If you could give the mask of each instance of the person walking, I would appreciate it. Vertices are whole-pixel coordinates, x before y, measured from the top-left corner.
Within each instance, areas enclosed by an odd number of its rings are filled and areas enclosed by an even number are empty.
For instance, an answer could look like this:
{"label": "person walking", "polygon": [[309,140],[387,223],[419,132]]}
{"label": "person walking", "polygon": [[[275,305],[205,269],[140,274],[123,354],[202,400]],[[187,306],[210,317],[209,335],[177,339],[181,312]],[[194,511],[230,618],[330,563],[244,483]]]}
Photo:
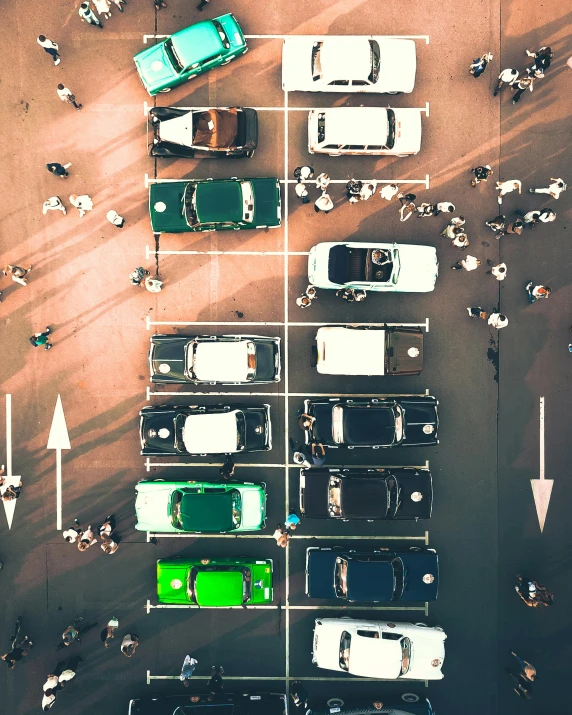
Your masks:
{"label": "person walking", "polygon": [[293,455],[293,460],[295,464],[299,466],[307,469],[312,466],[308,460],[305,454],[302,450],[304,448],[300,447],[294,450]]}
{"label": "person walking", "polygon": [[57,86],[57,93],[61,101],[71,104],[79,111],[83,105],[76,102],[76,98],[69,88],[65,87],[61,82]]}
{"label": "person walking", "polygon": [[508,324],[508,318],[503,314],[495,312],[489,315],[488,320],[488,325],[495,328],[499,330],[507,326]]}
{"label": "person walking", "polygon": [[2,271],[3,274],[7,276],[10,275],[13,281],[18,283],[24,286],[27,286],[27,282],[25,278],[32,269],[31,265],[26,269],[22,267],[8,264]]}
{"label": "person walking", "polygon": [[301,522],[300,518],[294,509],[290,509],[284,525],[286,530],[290,531],[291,530],[295,530]]}
{"label": "person walking", "polygon": [[530,211],[526,213],[519,209],[515,209],[514,212],[516,215],[522,217],[523,225],[529,225],[530,228],[534,228],[538,222],[540,214],[540,210],[535,209]]}
{"label": "person walking", "polygon": [[283,529],[279,523],[273,535],[274,540],[275,539],[277,546],[282,548],[286,548],[289,541],[290,535],[288,531]]}
{"label": "person walking", "polygon": [[104,535],[110,536],[115,529],[116,523],[114,515],[110,514],[111,515],[106,516],[105,521],[97,527],[98,533],[100,537]]}
{"label": "person walking", "polygon": [[524,227],[523,221],[519,219],[514,220],[516,221],[511,222],[506,225],[505,234],[512,234],[521,235]]}
{"label": "person walking", "polygon": [[533,67],[541,68],[543,72],[549,68],[551,64],[554,54],[549,46],[543,46],[538,51],[534,52],[527,50],[525,51],[527,56],[534,58],[534,63]]}
{"label": "person walking", "polygon": [[62,178],[66,178],[69,176],[69,172],[66,170],[73,164],[69,163],[63,165],[57,162],[53,162],[46,164],[47,170],[51,173]]}
{"label": "person walking", "polygon": [[402,191],[396,195],[401,204],[400,209],[400,221],[403,222],[407,220],[416,210],[415,199],[416,201],[416,195],[412,193],[403,194]]}
{"label": "person walking", "polygon": [[488,177],[494,173],[489,164],[482,166],[478,166],[470,170],[474,175],[475,178],[471,180],[471,186],[476,187],[479,183],[488,181]]}
{"label": "person walking", "polygon": [[163,283],[161,280],[148,276],[144,278],[143,284],[146,290],[152,293],[156,293],[161,292]]}
{"label": "person walking", "polygon": [[453,203],[445,201],[447,202],[438,202],[433,213],[434,216],[438,216],[442,213],[451,213],[455,211],[455,206]]}
{"label": "person walking", "polygon": [[502,71],[499,75],[497,84],[493,93],[493,96],[496,96],[505,84],[509,86],[513,86],[517,80],[519,76],[519,70],[509,68]]}
{"label": "person walking", "polygon": [[499,281],[503,281],[506,277],[507,271],[507,267],[505,263],[500,263],[496,265],[493,265],[491,260],[487,260],[487,264],[492,268],[485,273],[491,274]]}
{"label": "person walking", "polygon": [[553,222],[556,218],[556,212],[548,208],[544,208],[539,211],[538,217],[538,221],[545,223]]}
{"label": "person walking", "polygon": [[312,442],[311,447],[311,455],[312,461],[314,466],[319,467],[323,466],[326,460],[326,451],[321,443],[316,443]]}
{"label": "person walking", "polygon": [[134,634],[126,634],[123,639],[121,646],[121,653],[125,656],[130,658],[134,655],[140,641],[138,636]]}
{"label": "person walking", "polygon": [[306,204],[310,203],[309,194],[307,187],[305,183],[299,181],[295,186],[295,192],[297,197],[301,200],[302,204]]}
{"label": "person walking", "polygon": [[321,195],[315,202],[314,209],[317,214],[321,211],[327,214],[331,211],[334,205],[328,193],[324,190]]}
{"label": "person walking", "polygon": [[115,632],[119,626],[119,622],[116,617],[112,617],[105,628],[101,632],[101,639],[103,643],[105,648],[107,648],[110,646],[110,642],[115,636]]}
{"label": "person walking", "polygon": [[63,538],[69,543],[74,543],[84,534],[80,527],[80,524],[77,518],[73,520],[75,525],[62,532]]}
{"label": "person walking", "polygon": [[[22,481],[20,480],[17,484],[13,483],[7,483],[4,479],[0,488],[0,492],[2,499],[2,501],[6,502],[14,500],[19,498],[21,494],[22,490]],[[17,477],[13,478],[17,480]]]}
{"label": "person walking", "polygon": [[418,216],[418,218],[434,216],[437,209],[436,205],[426,202],[424,202],[417,206],[416,209]]}
{"label": "person walking", "polygon": [[57,675],[53,674],[49,674],[46,681],[42,687],[45,694],[47,690],[50,691],[59,689],[59,680]]}
{"label": "person walking", "polygon": [[186,655],[183,663],[180,675],[180,679],[184,687],[190,687],[190,680],[198,663],[198,660],[189,656],[191,655]]}
{"label": "person walking", "polygon": [[39,332],[35,334],[29,338],[29,342],[35,347],[43,345],[46,351],[50,349],[54,346],[49,342],[49,335],[51,334],[51,330],[49,326],[47,326],[44,332]]}
{"label": "person walking", "polygon": [[155,9],[159,10],[162,8],[167,8],[167,4],[162,0],[154,0]]}
{"label": "person walking", "polygon": [[45,216],[49,210],[58,210],[62,211],[65,216],[67,212],[62,200],[57,196],[49,197],[43,204],[42,211]]}
{"label": "person walking", "polygon": [[475,257],[468,254],[466,257],[459,261],[450,268],[453,270],[461,270],[463,269],[469,272],[477,269],[481,265],[481,261]]}
{"label": "person walking", "polygon": [[453,230],[455,235],[451,243],[452,247],[459,248],[464,251],[470,244],[469,240],[466,234],[462,228],[457,227]]}
{"label": "person walking", "polygon": [[213,665],[211,669],[211,677],[208,684],[209,693],[215,697],[219,695],[223,692],[223,682],[222,677],[224,674],[224,668],[221,666],[217,666]]}
{"label": "person walking", "polygon": [[72,205],[78,209],[79,215],[80,218],[84,216],[87,212],[92,210],[94,205],[92,200],[90,196],[86,195],[77,195],[73,194],[69,196],[69,200]]}
{"label": "person walking", "polygon": [[551,289],[547,286],[539,285],[534,286],[533,282],[529,281],[526,285],[525,289],[527,292],[530,304],[542,299],[547,299],[551,293]]}
{"label": "person walking", "polygon": [[567,190],[567,186],[561,178],[551,178],[550,181],[552,182],[548,187],[544,188],[529,188],[529,193],[545,194],[549,194],[553,198],[557,200],[562,192]]}
{"label": "person walking", "polygon": [[200,0],[199,4],[196,6],[199,11],[201,11],[207,6],[210,1],[211,0]]}
{"label": "person walking", "polygon": [[56,694],[54,690],[49,690],[44,692],[42,699],[42,703],[41,706],[43,711],[47,711],[51,709],[55,702]]}
{"label": "person walking", "polygon": [[84,21],[91,25],[93,25],[103,29],[103,26],[100,20],[95,14],[91,8],[88,2],[82,2],[79,8],[78,13],[82,21]]}
{"label": "person walking", "polygon": [[392,183],[391,184],[387,184],[381,189],[379,193],[382,198],[390,202],[399,192],[399,185]]}
{"label": "person walking", "polygon": [[227,459],[224,463],[219,469],[219,474],[222,479],[227,480],[234,478],[235,468],[235,464],[231,460]]}
{"label": "person walking", "polygon": [[299,712],[306,713],[308,706],[308,700],[309,696],[308,692],[301,681],[295,681],[290,684],[290,696],[297,711]]}
{"label": "person walking", "polygon": [[462,232],[465,229],[461,228],[465,225],[466,221],[464,216],[459,216],[451,219],[448,224],[445,228],[441,233],[441,235],[448,238],[452,240],[455,236],[459,234],[459,228]]}
{"label": "person walking", "polygon": [[107,19],[111,19],[111,7],[110,0],[92,0],[93,3],[99,15],[104,17]]}
{"label": "person walking", "polygon": [[20,641],[20,642],[13,646],[12,650],[0,657],[7,663],[9,669],[13,669],[16,663],[22,660],[26,656],[27,656],[34,643],[26,636]]}
{"label": "person walking", "polygon": [[496,182],[496,188],[499,193],[498,198],[498,202],[500,206],[503,200],[503,196],[513,191],[518,190],[519,196],[522,192],[522,186],[520,180],[502,180]]}
{"label": "person walking", "polygon": [[488,320],[489,314],[480,307],[466,307],[470,318],[477,319]]}
{"label": "person walking", "polygon": [[126,4],[126,0],[112,0],[116,5],[119,11],[119,12],[123,13],[124,11],[123,5]]}
{"label": "person walking", "polygon": [[373,181],[362,185],[359,194],[359,200],[366,201],[370,199],[375,193],[377,186],[377,181]]}
{"label": "person walking", "polygon": [[316,185],[316,188],[324,192],[328,187],[330,183],[330,178],[328,174],[322,171],[317,177],[315,181]]}
{"label": "person walking", "polygon": [[296,298],[296,305],[301,308],[304,309],[310,307],[312,303],[312,301],[309,296],[305,293],[300,296]]}
{"label": "person walking", "polygon": [[142,267],[138,267],[129,274],[129,278],[132,285],[139,286],[141,285],[145,278],[145,277],[150,275],[150,272]]}
{"label": "person walking", "polygon": [[106,219],[112,224],[121,229],[125,224],[125,219],[119,215],[114,209],[108,211],[106,215]]}
{"label": "person walking", "polygon": [[91,546],[98,542],[95,537],[91,525],[89,525],[86,531],[84,531],[78,543],[78,550],[83,551],[87,550]]}
{"label": "person walking", "polygon": [[363,182],[351,178],[346,185],[346,195],[350,203],[357,203],[360,198],[360,193],[363,187]]}
{"label": "person walking", "polygon": [[498,215],[498,216],[484,223],[488,227],[496,234],[504,235],[506,228],[506,215]]}
{"label": "person walking", "polygon": [[299,182],[304,182],[313,179],[314,175],[314,168],[310,166],[306,165],[304,166],[300,166],[295,168],[293,174],[295,179]]}
{"label": "person walking", "polygon": [[510,651],[510,655],[512,655],[516,660],[519,666],[519,670],[517,674],[521,675],[525,678],[530,682],[534,682],[537,678],[537,672],[535,667],[530,663],[522,658],[513,651]]}
{"label": "person walking", "polygon": [[493,60],[493,56],[489,51],[480,57],[472,61],[470,68],[470,74],[477,78],[481,76],[484,72],[489,62]]}
{"label": "person walking", "polygon": [[519,78],[518,82],[512,86],[513,91],[516,87],[516,91],[513,96],[512,103],[513,105],[520,101],[521,97],[524,92],[528,90],[532,92],[535,79],[527,68],[525,75]]}
{"label": "person walking", "polygon": [[105,554],[114,554],[118,549],[118,543],[113,540],[112,536],[105,534],[101,534],[101,548]]}
{"label": "person walking", "polygon": [[51,56],[53,60],[55,66],[59,65],[61,61],[61,58],[58,52],[59,48],[58,44],[47,38],[43,35],[39,35],[37,39],[38,44],[43,48],[45,52]]}

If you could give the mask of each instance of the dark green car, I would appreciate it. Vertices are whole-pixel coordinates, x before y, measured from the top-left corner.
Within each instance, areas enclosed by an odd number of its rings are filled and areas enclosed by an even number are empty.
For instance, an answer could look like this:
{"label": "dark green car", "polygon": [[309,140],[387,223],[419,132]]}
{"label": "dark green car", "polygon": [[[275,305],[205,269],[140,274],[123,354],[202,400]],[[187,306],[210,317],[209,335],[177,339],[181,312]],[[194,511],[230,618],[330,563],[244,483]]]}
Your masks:
{"label": "dark green car", "polygon": [[281,210],[280,187],[278,178],[260,178],[242,179],[235,178],[217,180],[213,179],[154,183],[150,185],[149,198],[149,209],[153,233],[173,233],[247,229],[277,227],[281,225]]}
{"label": "dark green car", "polygon": [[213,19],[200,22],[177,32],[166,39],[138,53],[134,59],[141,80],[148,93],[153,96],[160,92],[166,92],[188,80],[218,66],[226,64],[247,51],[247,45],[240,27],[232,14],[227,14]]}

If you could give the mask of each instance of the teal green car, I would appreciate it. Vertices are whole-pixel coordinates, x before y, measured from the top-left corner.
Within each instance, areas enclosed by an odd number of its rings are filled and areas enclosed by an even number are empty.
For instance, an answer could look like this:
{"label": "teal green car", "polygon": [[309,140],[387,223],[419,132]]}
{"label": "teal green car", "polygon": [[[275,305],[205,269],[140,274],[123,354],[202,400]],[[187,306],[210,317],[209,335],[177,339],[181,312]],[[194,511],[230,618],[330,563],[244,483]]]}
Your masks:
{"label": "teal green car", "polygon": [[281,225],[281,209],[280,186],[278,178],[216,179],[152,183],[149,190],[149,209],[152,229],[154,233],[173,233],[247,229],[277,227]]}
{"label": "teal green car", "polygon": [[211,20],[205,20],[177,32],[168,38],[138,53],[134,58],[138,73],[145,88],[151,96],[167,91],[211,69],[227,63],[246,52],[248,48],[240,26],[232,14],[227,14]]}
{"label": "teal green car", "polygon": [[136,486],[136,501],[135,506],[137,518],[136,530],[161,533],[235,533],[258,531],[264,528],[266,519],[266,493],[264,484],[238,483],[183,482],[155,480],[142,480]]}
{"label": "teal green car", "polygon": [[192,559],[162,559],[157,561],[157,588],[158,602],[162,604],[192,604],[207,607],[221,607],[272,604],[273,596],[272,576],[273,570],[272,559],[258,560],[244,558]]}

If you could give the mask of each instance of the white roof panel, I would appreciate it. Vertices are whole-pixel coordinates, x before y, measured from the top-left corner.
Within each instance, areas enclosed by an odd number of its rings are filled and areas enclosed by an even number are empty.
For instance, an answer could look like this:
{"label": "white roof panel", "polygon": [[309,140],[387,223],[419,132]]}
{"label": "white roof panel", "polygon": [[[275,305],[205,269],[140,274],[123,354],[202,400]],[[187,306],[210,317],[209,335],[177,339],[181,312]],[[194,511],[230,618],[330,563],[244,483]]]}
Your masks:
{"label": "white roof panel", "polygon": [[171,142],[183,146],[192,147],[193,135],[193,114],[190,110],[188,113],[168,120],[161,121],[159,127],[159,136],[162,141]]}
{"label": "white roof panel", "polygon": [[[223,382],[246,382],[248,371],[248,340],[236,341],[238,342],[217,341],[199,342],[194,355],[194,371],[197,378],[202,381]],[[189,351],[189,356],[192,360],[192,351]]]}
{"label": "white roof panel", "polygon": [[371,71],[371,52],[368,37],[332,37],[324,40],[320,52],[321,65],[324,76],[324,81],[349,80],[366,80]]}
{"label": "white roof panel", "polygon": [[370,677],[392,679],[398,678],[401,671],[401,645],[399,640],[387,640],[380,638],[373,638],[361,636],[354,632],[351,637],[350,647],[349,672],[364,677]]}
{"label": "white roof panel", "polygon": [[325,144],[347,145],[356,144],[382,146],[387,142],[388,134],[388,123],[387,112],[386,108],[360,107],[338,107],[325,110]]}
{"label": "white roof panel", "polygon": [[208,414],[202,413],[190,415],[186,417],[183,429],[183,440],[186,450],[191,453],[202,453],[211,454],[236,452],[238,440],[237,421],[237,409],[229,412]]}
{"label": "white roof panel", "polygon": [[322,374],[353,375],[384,375],[385,355],[385,329],[365,330],[341,326],[321,327],[317,332],[317,348],[318,352],[317,371]]}

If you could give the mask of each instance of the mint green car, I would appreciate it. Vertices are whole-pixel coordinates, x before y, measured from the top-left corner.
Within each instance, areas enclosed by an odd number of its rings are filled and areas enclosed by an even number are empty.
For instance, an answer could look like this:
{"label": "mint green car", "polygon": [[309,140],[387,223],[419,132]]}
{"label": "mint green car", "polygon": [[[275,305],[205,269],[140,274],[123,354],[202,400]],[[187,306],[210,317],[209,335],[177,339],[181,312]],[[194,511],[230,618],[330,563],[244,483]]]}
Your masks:
{"label": "mint green car", "polygon": [[142,480],[136,486],[136,501],[135,506],[137,518],[135,530],[162,533],[237,533],[262,530],[266,521],[266,499],[265,484],[256,485],[252,483],[214,483],[198,481],[183,482],[156,480]]}
{"label": "mint green car", "polygon": [[199,22],[175,33],[168,38],[139,52],[134,58],[138,73],[145,88],[151,96],[165,92],[211,69],[227,63],[246,52],[248,48],[242,31],[234,16],[230,13],[213,19]]}

